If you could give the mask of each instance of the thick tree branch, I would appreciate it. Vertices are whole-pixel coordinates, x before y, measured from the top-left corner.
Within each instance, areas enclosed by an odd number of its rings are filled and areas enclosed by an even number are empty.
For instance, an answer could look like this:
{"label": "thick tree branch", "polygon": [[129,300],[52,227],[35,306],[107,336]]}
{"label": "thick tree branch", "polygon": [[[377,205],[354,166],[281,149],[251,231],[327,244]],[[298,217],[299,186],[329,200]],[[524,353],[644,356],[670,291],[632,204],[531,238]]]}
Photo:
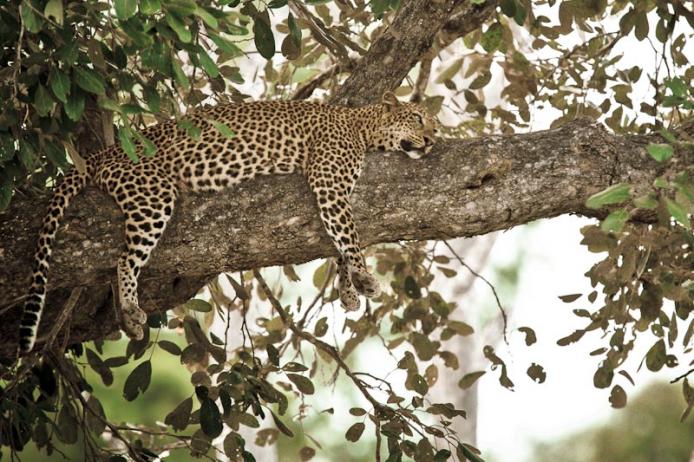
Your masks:
{"label": "thick tree branch", "polygon": [[[408,239],[425,240],[477,235],[567,213],[595,214],[584,207],[585,198],[611,184],[624,181],[647,187],[663,167],[650,159],[644,150],[649,138],[637,136],[617,136],[587,121],[576,121],[557,129],[529,134],[440,141],[429,157],[415,161],[398,154],[369,154],[363,175],[357,184],[354,199],[356,220],[364,245]],[[143,274],[140,300],[146,311],[165,310],[183,302],[219,272],[304,262],[336,253],[323,231],[312,196],[301,175],[297,175],[259,178],[218,194],[183,194],[169,228]],[[71,204],[59,232],[50,276],[47,312],[40,332],[46,333],[75,286],[86,287],[76,307],[70,332],[71,341],[101,338],[118,329],[110,286],[118,254],[124,246],[123,219],[112,199],[91,187]],[[13,355],[21,303],[9,306],[25,294],[35,241],[48,198],[32,199],[16,197],[9,210],[0,215],[0,291],[1,295],[0,356]],[[692,163],[691,154],[681,154],[680,162]]]}
{"label": "thick tree branch", "polygon": [[387,91],[397,87],[422,56],[431,47],[435,36],[451,16],[453,11],[470,3],[463,0],[411,0],[403,2],[391,25],[371,44],[369,51],[356,65],[352,73],[332,99],[333,103],[349,106],[360,105],[376,101]]}

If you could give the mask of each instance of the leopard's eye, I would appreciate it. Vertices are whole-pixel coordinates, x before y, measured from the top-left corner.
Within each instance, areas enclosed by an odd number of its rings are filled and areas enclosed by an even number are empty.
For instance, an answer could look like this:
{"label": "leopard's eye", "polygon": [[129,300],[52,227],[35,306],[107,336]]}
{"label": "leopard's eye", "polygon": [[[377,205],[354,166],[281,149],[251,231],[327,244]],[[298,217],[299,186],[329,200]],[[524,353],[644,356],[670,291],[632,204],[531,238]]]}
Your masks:
{"label": "leopard's eye", "polygon": [[415,113],[413,114],[415,118],[420,125],[423,125],[424,121],[422,115],[417,113]]}

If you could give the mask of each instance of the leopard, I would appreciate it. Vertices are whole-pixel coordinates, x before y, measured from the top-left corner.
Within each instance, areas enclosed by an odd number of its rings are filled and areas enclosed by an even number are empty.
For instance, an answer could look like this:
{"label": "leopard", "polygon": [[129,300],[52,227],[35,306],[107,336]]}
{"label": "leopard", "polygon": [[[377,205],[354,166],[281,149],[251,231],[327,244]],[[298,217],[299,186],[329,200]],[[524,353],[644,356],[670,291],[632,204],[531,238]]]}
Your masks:
{"label": "leopard", "polygon": [[[252,101],[208,106],[191,111],[178,119],[169,119],[142,129],[142,135],[157,148],[153,155],[139,155],[133,160],[118,143],[84,156],[84,166],[67,171],[53,191],[40,231],[33,262],[30,285],[19,328],[19,353],[28,353],[34,348],[46,297],[50,258],[59,224],[71,200],[90,184],[94,184],[113,198],[125,217],[125,247],[115,264],[120,324],[128,337],[138,340],[143,338],[147,315],[138,302],[138,278],[165,230],[174,212],[176,201],[182,191],[219,191],[260,175],[301,173],[306,180],[315,200],[323,227],[337,250],[338,290],[341,306],[348,311],[359,310],[359,294],[371,299],[381,295],[380,282],[368,271],[353,216],[351,194],[362,171],[366,154],[373,151],[401,152],[413,159],[418,159],[429,153],[436,141],[440,123],[421,104],[399,101],[394,93],[386,92],[378,103],[356,107],[348,107],[311,101],[283,100]],[[137,153],[143,152],[144,143],[137,141]]]}

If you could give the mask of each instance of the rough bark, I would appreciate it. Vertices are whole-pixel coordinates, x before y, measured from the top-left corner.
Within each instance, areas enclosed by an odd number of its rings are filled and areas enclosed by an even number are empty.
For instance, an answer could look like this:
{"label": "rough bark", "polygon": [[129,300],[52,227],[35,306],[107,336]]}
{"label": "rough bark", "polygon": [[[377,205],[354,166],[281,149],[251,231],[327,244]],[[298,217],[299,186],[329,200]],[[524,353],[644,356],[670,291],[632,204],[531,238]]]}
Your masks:
{"label": "rough bark", "polygon": [[407,74],[416,64],[422,55],[430,49],[437,34],[451,16],[452,12],[462,8],[473,10],[480,8],[463,0],[413,0],[403,3],[392,23],[371,45],[368,52],[356,65],[350,75],[330,101],[347,106],[356,106],[366,104],[377,100],[387,91],[397,87]]}
{"label": "rough bark", "polygon": [[[662,168],[645,153],[646,137],[614,135],[594,124],[579,120],[554,130],[511,136],[490,136],[476,139],[440,141],[429,157],[416,161],[399,154],[374,154],[367,156],[365,171],[354,192],[355,217],[364,245],[409,239],[424,240],[477,235],[567,213],[595,214],[583,206],[588,196],[614,183],[625,181],[648,186]],[[301,175],[296,175],[259,178],[215,195],[184,193],[169,227],[141,278],[140,302],[147,311],[171,308],[187,299],[219,272],[304,262],[336,254],[322,228],[312,196]],[[74,313],[69,341],[96,339],[118,330],[110,288],[116,259],[123,246],[123,219],[113,201],[98,189],[88,188],[70,207],[59,231],[50,273],[48,301],[41,332],[45,332],[73,288],[87,287]],[[21,303],[16,301],[25,293],[35,241],[48,197],[15,199],[10,209],[0,216],[0,286],[2,314],[0,356],[13,355]]]}

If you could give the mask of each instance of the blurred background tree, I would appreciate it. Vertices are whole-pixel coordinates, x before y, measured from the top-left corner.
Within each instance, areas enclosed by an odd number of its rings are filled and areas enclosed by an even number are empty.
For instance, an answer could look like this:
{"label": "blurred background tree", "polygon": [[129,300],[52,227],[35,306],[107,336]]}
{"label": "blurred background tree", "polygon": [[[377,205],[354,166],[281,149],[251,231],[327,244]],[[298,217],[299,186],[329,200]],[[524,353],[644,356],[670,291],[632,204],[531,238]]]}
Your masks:
{"label": "blurred background tree", "polygon": [[544,462],[561,460],[568,462],[647,462],[656,460],[666,462],[689,462],[694,456],[694,450],[691,441],[694,430],[694,421],[679,422],[677,409],[682,397],[673,387],[665,383],[653,383],[633,398],[628,407],[604,424],[569,436],[550,445],[538,445],[533,460]]}

